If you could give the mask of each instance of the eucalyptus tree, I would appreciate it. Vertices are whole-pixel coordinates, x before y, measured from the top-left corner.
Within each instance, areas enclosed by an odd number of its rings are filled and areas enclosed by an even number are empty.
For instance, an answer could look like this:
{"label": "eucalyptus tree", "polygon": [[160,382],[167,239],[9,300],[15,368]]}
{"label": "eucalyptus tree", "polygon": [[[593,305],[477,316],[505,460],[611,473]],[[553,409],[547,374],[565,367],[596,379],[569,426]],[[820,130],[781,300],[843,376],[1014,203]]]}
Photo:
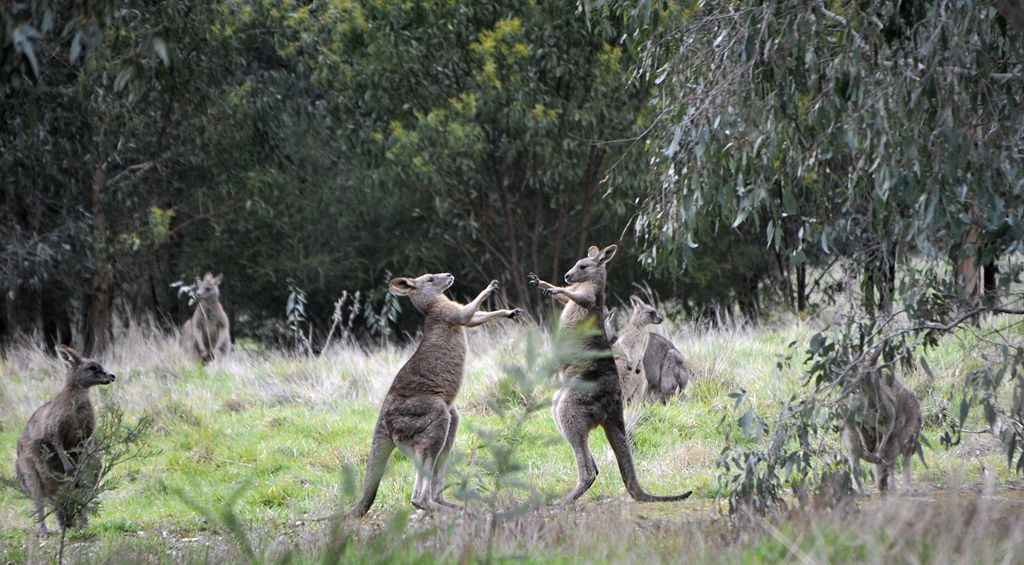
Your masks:
{"label": "eucalyptus tree", "polygon": [[1024,98],[1024,39],[991,6],[949,0],[920,3],[787,2],[700,3],[679,14],[670,30],[650,41],[648,73],[664,81],[658,101],[664,114],[653,143],[661,152],[662,185],[650,194],[636,229],[658,251],[685,244],[700,245],[693,235],[707,222],[722,231],[753,222],[764,235],[762,241],[795,270],[799,284],[803,265],[838,255],[852,262],[860,273],[865,308],[888,310],[897,287],[895,265],[908,264],[911,255],[955,262],[961,297],[976,303],[980,266],[1017,249],[1022,238],[1022,146],[1024,131],[1020,103]]}
{"label": "eucalyptus tree", "polygon": [[[982,427],[1003,441],[1011,466],[1024,471],[1024,388],[1019,337],[1006,329],[1024,323],[1019,295],[1000,306],[979,307],[980,269],[1002,255],[1019,252],[1024,233],[1023,123],[1020,104],[1024,97],[1024,36],[1014,27],[1017,2],[985,4],[947,0],[914,3],[786,2],[693,3],[673,12],[674,23],[649,40],[646,71],[662,83],[658,101],[663,115],[651,144],[658,153],[662,184],[650,193],[636,227],[651,248],[648,261],[692,263],[706,240],[755,225],[760,241],[793,269],[799,287],[800,266],[838,256],[860,274],[861,307],[803,344],[793,343],[790,356],[804,355],[805,389],[785,402],[774,419],[749,409],[736,422],[744,435],[767,435],[768,443],[752,447],[730,434],[720,462],[722,487],[733,508],[750,507],[763,511],[785,504],[782,487],[790,487],[802,503],[848,491],[849,473],[835,449],[834,430],[855,416],[848,401],[866,359],[880,359],[887,370],[916,368],[932,373],[922,354],[949,332],[962,332],[982,362],[946,400],[951,407],[940,416],[948,427],[942,442],[955,443],[974,406],[980,408]],[[993,331],[964,328],[985,311],[1012,315]],[[683,248],[682,257],[666,251]]]}

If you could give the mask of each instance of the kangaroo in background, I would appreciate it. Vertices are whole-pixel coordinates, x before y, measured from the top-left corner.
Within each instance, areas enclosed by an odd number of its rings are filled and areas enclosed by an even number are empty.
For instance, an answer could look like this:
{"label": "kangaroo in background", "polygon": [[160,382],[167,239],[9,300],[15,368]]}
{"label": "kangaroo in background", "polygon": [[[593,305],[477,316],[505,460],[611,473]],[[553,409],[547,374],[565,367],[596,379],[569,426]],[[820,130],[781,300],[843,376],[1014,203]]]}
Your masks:
{"label": "kangaroo in background", "polygon": [[[663,320],[662,316],[651,306],[635,295],[631,295],[630,300],[634,310],[624,329],[612,345],[626,409],[640,405],[647,394],[648,382],[643,361],[651,335],[646,326],[653,324],[660,324]],[[609,324],[606,318],[605,325]]]}
{"label": "kangaroo in background", "polygon": [[[54,398],[37,409],[30,418],[17,444],[16,475],[33,502],[39,534],[48,533],[45,523],[45,503],[53,505],[59,527],[84,527],[88,521],[86,516],[77,517],[70,514],[55,497],[61,485],[71,481],[95,481],[95,470],[99,465],[99,461],[83,461],[95,428],[95,414],[87,392],[92,386],[111,384],[115,379],[115,375],[107,371],[96,361],[82,358],[74,349],[61,345],[56,348],[59,356],[69,367],[64,387]],[[97,454],[88,458],[95,459]]]}
{"label": "kangaroo in background", "polygon": [[219,274],[215,277],[208,271],[196,290],[197,304],[192,316],[182,327],[182,339],[187,350],[201,358],[204,363],[228,355],[230,347],[230,335],[229,320],[219,300],[219,286],[223,279],[223,275]]}
{"label": "kangaroo in background", "polygon": [[[643,367],[647,382],[647,389],[649,397],[664,404],[673,396],[683,396],[686,385],[692,378],[692,373],[685,363],[682,355],[670,340],[655,332],[648,332],[648,343],[643,358]],[[604,328],[607,337],[614,346],[618,338],[618,333],[614,326],[615,307],[606,311]]]}
{"label": "kangaroo in background", "polygon": [[453,447],[459,422],[459,415],[453,404],[463,380],[467,343],[463,327],[475,327],[497,318],[515,318],[521,314],[520,309],[479,312],[480,304],[500,285],[494,280],[469,304],[463,305],[447,298],[443,293],[454,283],[454,276],[446,274],[426,274],[416,278],[395,278],[388,284],[391,294],[409,297],[416,309],[425,315],[423,337],[415,352],[399,371],[384,399],[373,435],[362,495],[347,517],[360,517],[366,514],[374,501],[390,455],[396,446],[418,466],[412,497],[413,506],[428,511],[436,510],[440,506],[456,506],[444,500],[442,491],[446,461]]}
{"label": "kangaroo in background", "polygon": [[848,450],[854,487],[859,493],[862,489],[859,476],[861,459],[876,464],[876,485],[883,495],[889,490],[889,476],[894,473],[898,456],[902,456],[904,486],[910,486],[912,457],[918,449],[919,435],[922,428],[922,417],[920,404],[915,394],[890,373],[887,377],[877,365],[880,350],[871,359],[861,366],[856,377],[857,390],[851,400],[850,406],[856,418],[854,426],[847,422],[842,435]]}
{"label": "kangaroo in background", "polygon": [[[590,431],[598,426],[602,427],[616,457],[623,482],[631,497],[641,502],[683,500],[692,492],[670,496],[655,496],[647,493],[638,482],[625,427],[622,393],[614,361],[610,356],[588,357],[582,356],[561,371],[560,378],[569,382],[567,386],[556,392],[553,401],[553,415],[560,432],[571,445],[577,464],[578,482],[575,488],[558,503],[563,506],[573,503],[591,487],[599,472],[588,444]],[[541,280],[533,272],[528,275],[529,283],[565,305],[558,324],[561,331],[580,331],[589,320],[598,330],[604,326],[605,305],[606,265],[617,251],[617,246],[611,245],[603,249],[593,246],[589,248],[588,255],[577,262],[564,276],[568,287],[558,287]],[[609,352],[610,345],[604,333],[600,332],[584,337],[583,347],[590,351]]]}

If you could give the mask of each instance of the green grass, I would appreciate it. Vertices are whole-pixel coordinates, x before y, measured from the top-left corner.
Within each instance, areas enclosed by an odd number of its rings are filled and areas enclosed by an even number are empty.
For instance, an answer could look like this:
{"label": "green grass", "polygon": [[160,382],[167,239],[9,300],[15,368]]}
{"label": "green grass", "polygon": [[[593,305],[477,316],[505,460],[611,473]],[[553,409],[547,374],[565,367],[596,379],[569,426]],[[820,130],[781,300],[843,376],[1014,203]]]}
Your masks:
{"label": "green grass", "polygon": [[[393,375],[412,351],[407,347],[367,352],[352,346],[339,348],[321,359],[300,359],[267,351],[241,351],[224,364],[204,368],[183,357],[171,338],[137,336],[102,362],[120,375],[115,385],[92,394],[97,405],[116,400],[133,417],[150,414],[155,424],[148,444],[157,454],[118,468],[119,488],[106,494],[88,529],[73,536],[73,561],[135,560],[172,551],[196,560],[239,557],[231,541],[187,504],[186,497],[216,510],[240,485],[246,487],[235,509],[260,546],[275,555],[295,546],[309,560],[329,536],[331,515],[351,503],[341,487],[346,465],[362,476],[379,403]],[[576,510],[539,510],[501,525],[497,554],[535,562],[615,562],[624,559],[674,560],[681,552],[702,560],[756,563],[788,559],[795,550],[836,562],[869,562],[889,556],[886,528],[861,515],[869,524],[863,532],[850,532],[840,515],[819,524],[783,523],[778,526],[746,528],[725,524],[718,515],[715,462],[724,445],[718,422],[736,416],[729,393],[742,388],[761,417],[771,420],[782,401],[800,389],[799,366],[775,368],[789,341],[807,339],[816,329],[808,325],[766,329],[699,332],[685,328],[669,332],[696,374],[685,399],[646,407],[633,439],[640,482],[652,493],[696,492],[691,500],[678,504],[638,505],[627,500],[610,447],[599,431],[590,440],[601,474]],[[381,536],[393,536],[397,560],[479,559],[489,532],[475,520],[413,515],[409,524],[390,532],[393,520],[407,512],[415,468],[396,451],[369,518],[355,531],[347,555],[354,562],[371,561]],[[493,410],[502,394],[502,365],[522,355],[523,332],[514,330],[473,332],[464,388],[458,400],[462,421],[449,479],[480,477],[488,451],[476,430],[501,430],[504,420]],[[1004,491],[1016,484],[998,444],[979,435],[948,451],[939,448],[939,429],[932,423],[924,433],[935,450],[926,450],[927,465],[914,461],[915,489],[929,498],[945,489],[979,489],[989,483]],[[17,437],[31,412],[60,388],[62,370],[43,352],[27,347],[3,358],[0,368],[0,461],[13,462]],[[547,409],[527,418],[515,457],[525,466],[520,479],[548,500],[555,500],[574,486],[576,473],[570,448],[557,434]],[[919,371],[901,376],[920,396],[928,420],[962,379],[964,368],[980,362],[971,356],[972,341],[950,340],[928,355],[936,380]],[[0,489],[0,562],[20,562],[53,555],[54,540],[37,543],[31,536],[30,503],[12,489]],[[924,535],[912,555],[951,556]],[[0,471],[12,475],[12,464]]]}

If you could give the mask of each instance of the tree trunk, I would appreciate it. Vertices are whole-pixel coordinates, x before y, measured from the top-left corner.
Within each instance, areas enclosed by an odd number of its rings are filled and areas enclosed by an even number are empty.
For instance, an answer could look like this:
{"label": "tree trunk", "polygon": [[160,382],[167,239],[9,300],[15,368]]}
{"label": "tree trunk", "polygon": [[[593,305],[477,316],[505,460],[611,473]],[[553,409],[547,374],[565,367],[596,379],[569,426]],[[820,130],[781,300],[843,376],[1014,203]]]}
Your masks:
{"label": "tree trunk", "polygon": [[797,284],[797,311],[799,315],[805,313],[808,307],[806,277],[806,263],[802,263],[796,266]]}
{"label": "tree trunk", "polygon": [[986,306],[993,307],[998,306],[999,300],[999,296],[997,276],[999,272],[999,268],[994,258],[984,263],[983,273],[984,299]]}
{"label": "tree trunk", "polygon": [[97,355],[106,350],[110,343],[111,337],[112,285],[113,272],[107,242],[108,230],[107,219],[102,201],[102,197],[106,182],[106,172],[101,164],[95,171],[90,191],[90,205],[93,218],[92,227],[94,243],[93,269],[90,290],[87,296],[86,316],[84,322],[84,355],[91,356]]}
{"label": "tree trunk", "polygon": [[[601,166],[604,156],[604,151],[596,146],[592,146],[590,152],[584,178],[585,191],[580,223],[577,257],[583,257],[589,246],[587,239],[591,225],[591,218],[594,202],[598,196]],[[605,242],[598,242],[594,245],[604,246],[609,244]]]}
{"label": "tree trunk", "polygon": [[978,306],[981,287],[980,282],[979,247],[981,231],[977,225],[971,225],[967,232],[964,236],[958,257],[955,270],[956,284],[959,291],[959,295],[965,306],[974,308]]}

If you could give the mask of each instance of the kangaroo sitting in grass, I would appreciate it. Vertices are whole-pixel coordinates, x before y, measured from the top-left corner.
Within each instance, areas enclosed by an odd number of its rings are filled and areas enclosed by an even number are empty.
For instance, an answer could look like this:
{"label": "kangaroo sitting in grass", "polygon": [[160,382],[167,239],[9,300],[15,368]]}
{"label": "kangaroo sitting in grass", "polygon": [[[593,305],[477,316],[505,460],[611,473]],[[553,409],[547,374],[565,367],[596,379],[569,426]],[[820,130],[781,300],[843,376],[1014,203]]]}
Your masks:
{"label": "kangaroo sitting in grass", "polygon": [[230,343],[230,335],[229,320],[219,300],[219,286],[223,279],[222,273],[215,277],[209,272],[207,272],[195,292],[197,304],[192,316],[182,327],[182,339],[187,350],[201,358],[205,363],[225,356],[229,353]]}
{"label": "kangaroo sitting in grass", "polygon": [[[673,396],[682,396],[686,386],[693,376],[682,355],[670,340],[655,332],[648,332],[648,343],[643,356],[643,371],[646,377],[648,396],[664,404]],[[618,338],[618,333],[613,324],[615,308],[606,311],[605,322],[605,333],[610,342],[614,345]]]}
{"label": "kangaroo sitting in grass", "polygon": [[425,317],[423,337],[414,354],[399,371],[384,399],[373,435],[362,495],[348,517],[360,517],[366,514],[374,501],[390,454],[397,447],[416,464],[418,469],[412,496],[413,506],[430,512],[441,506],[455,506],[444,500],[442,490],[446,461],[453,447],[459,422],[459,415],[453,404],[462,383],[467,346],[464,327],[475,327],[497,318],[515,318],[522,313],[519,309],[479,312],[480,304],[500,286],[494,280],[469,304],[463,305],[447,298],[443,293],[454,283],[454,276],[446,274],[424,274],[417,278],[395,278],[388,284],[391,294],[409,296],[413,304]]}
{"label": "kangaroo sitting in grass", "polygon": [[[572,447],[577,464],[578,482],[575,488],[559,502],[560,506],[573,503],[591,487],[599,473],[588,444],[590,431],[601,425],[616,457],[623,481],[630,496],[639,501],[673,501],[687,498],[691,493],[669,496],[655,496],[647,493],[638,482],[627,435],[623,413],[623,398],[615,364],[610,355],[600,356],[581,356],[562,371],[560,376],[568,385],[556,392],[553,402],[553,414],[557,427]],[[559,325],[561,331],[582,331],[590,324],[599,331],[603,326],[605,310],[606,265],[615,254],[617,247],[612,245],[602,249],[591,247],[587,256],[579,260],[565,276],[568,287],[558,287],[541,280],[533,273],[528,274],[530,284],[566,305],[562,312]],[[609,352],[610,344],[602,331],[585,336],[582,345],[587,351]]]}
{"label": "kangaroo sitting in grass", "polygon": [[44,404],[33,413],[17,443],[16,474],[26,492],[33,499],[38,527],[40,534],[47,534],[45,504],[49,502],[54,508],[59,527],[84,527],[87,521],[86,516],[77,517],[68,512],[62,501],[56,498],[59,488],[70,481],[77,483],[95,481],[95,471],[99,461],[83,461],[95,428],[95,414],[87,392],[92,386],[111,384],[116,376],[108,372],[96,361],[84,359],[73,349],[62,345],[57,347],[58,355],[70,366],[64,386],[54,399]]}
{"label": "kangaroo sitting in grass", "polygon": [[626,409],[636,406],[642,403],[647,394],[648,382],[643,362],[650,338],[650,333],[646,326],[653,324],[660,324],[664,318],[651,306],[634,294],[629,298],[633,307],[633,312],[624,329],[612,345]]}
{"label": "kangaroo sitting in grass", "polygon": [[876,484],[882,495],[888,491],[890,476],[895,472],[897,457],[903,456],[904,487],[909,486],[911,478],[912,457],[918,449],[919,435],[922,428],[922,417],[920,404],[915,394],[900,382],[890,372],[887,376],[877,365],[879,351],[858,370],[856,389],[849,406],[856,421],[852,426],[848,421],[843,431],[843,440],[847,447],[855,489],[860,493],[860,459],[876,464]]}

